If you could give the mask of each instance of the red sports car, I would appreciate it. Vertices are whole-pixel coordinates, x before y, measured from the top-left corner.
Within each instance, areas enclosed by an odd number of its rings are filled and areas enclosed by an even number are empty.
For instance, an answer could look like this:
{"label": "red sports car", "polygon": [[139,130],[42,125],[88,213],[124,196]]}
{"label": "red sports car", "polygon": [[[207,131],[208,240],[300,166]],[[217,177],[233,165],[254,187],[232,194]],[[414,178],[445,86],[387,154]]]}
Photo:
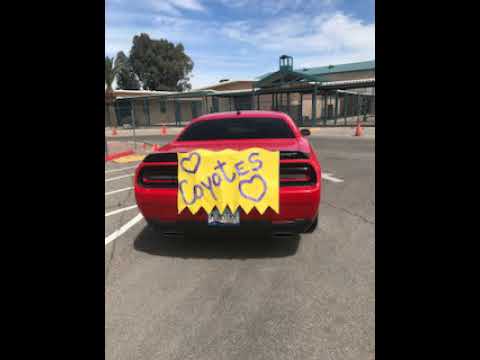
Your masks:
{"label": "red sports car", "polygon": [[[299,130],[293,120],[286,113],[267,111],[240,111],[208,114],[192,120],[172,142],[161,147],[159,151],[147,155],[136,170],[134,181],[136,199],[139,209],[149,225],[165,233],[181,233],[189,229],[210,228],[220,224],[227,224],[239,229],[262,227],[274,233],[309,233],[314,231],[317,225],[321,188],[321,168],[313,148],[305,137],[310,134],[308,129]],[[177,153],[189,152],[198,149],[217,151],[226,149],[243,150],[254,147],[280,152],[280,167],[279,206],[280,210],[278,214],[269,208],[261,215],[254,207],[247,215],[240,207],[235,214],[212,221],[211,214],[207,214],[203,208],[193,215],[187,207],[179,215],[177,209]]]}

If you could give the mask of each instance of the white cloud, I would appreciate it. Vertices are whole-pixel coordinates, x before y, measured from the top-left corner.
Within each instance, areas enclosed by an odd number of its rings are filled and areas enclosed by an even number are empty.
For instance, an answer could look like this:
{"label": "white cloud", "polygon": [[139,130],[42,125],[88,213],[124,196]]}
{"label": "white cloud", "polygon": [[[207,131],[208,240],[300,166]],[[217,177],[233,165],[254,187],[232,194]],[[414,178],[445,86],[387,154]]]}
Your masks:
{"label": "white cloud", "polygon": [[215,73],[197,72],[194,71],[191,76],[190,81],[193,90],[203,87],[218,83],[221,79],[219,75]]}
{"label": "white cloud", "polygon": [[232,55],[221,55],[200,53],[195,55],[195,59],[194,60],[195,64],[208,66],[214,69],[221,69],[225,71],[231,71],[241,69],[243,70],[250,69],[256,65],[256,59],[245,56],[240,56],[236,57]]}
{"label": "white cloud", "polygon": [[[121,50],[127,54],[132,45],[132,40],[134,36],[143,32],[149,34],[150,38],[157,39],[163,38],[176,43],[181,42],[187,47],[186,43],[194,44],[198,47],[209,43],[213,33],[215,32],[215,27],[201,21],[193,20],[181,16],[165,15],[158,15],[151,19],[150,24],[139,26],[131,26],[117,25],[109,26],[106,30],[105,37],[106,41],[105,52],[110,56]],[[141,19],[141,15],[137,18]]]}
{"label": "white cloud", "polygon": [[149,14],[151,16],[160,13],[172,15],[176,16],[180,16],[184,10],[195,12],[206,12],[207,10],[200,0],[138,0],[134,1],[130,0],[106,0],[106,11],[109,12],[111,8],[116,12],[121,12],[133,15],[132,12],[137,13]]}
{"label": "white cloud", "polygon": [[155,10],[177,16],[180,15],[179,9],[183,9],[193,11],[204,11],[206,10],[199,0],[150,0],[152,5]]}
{"label": "white cloud", "polygon": [[[213,3],[202,0],[139,0],[135,3],[128,0],[107,0],[111,4],[115,1],[116,8],[107,13],[106,30],[106,55],[113,56],[121,49],[127,54],[131,47],[133,36],[143,32],[148,33],[152,39],[164,38],[176,43],[182,42],[188,54],[195,63],[191,80],[193,88],[199,87],[218,82],[222,78],[236,79],[253,78],[270,71],[276,71],[278,56],[284,53],[294,56],[294,68],[310,67],[369,60],[375,58],[375,24],[362,21],[357,18],[329,7],[338,0],[280,0],[276,1],[242,0],[218,0],[230,8],[237,21],[224,20],[221,16],[211,19]],[[247,15],[251,12],[258,12],[255,16]],[[200,17],[190,12],[201,12]],[[277,16],[273,13],[282,10]]]}
{"label": "white cloud", "polygon": [[111,29],[105,33],[105,54],[108,56],[115,56],[118,51],[123,50],[128,56],[128,51],[130,50],[132,42],[133,34],[129,29],[123,28],[120,29],[116,28],[115,29]]}
{"label": "white cloud", "polygon": [[339,0],[220,0],[223,5],[232,8],[248,8],[255,9],[262,13],[266,14],[275,15],[282,11],[298,11],[331,7],[336,4]]}
{"label": "white cloud", "polygon": [[196,89],[207,86],[219,83],[219,81],[223,79],[236,80],[253,80],[254,76],[252,76],[250,70],[248,73],[233,71],[222,73],[218,72],[198,71],[193,71],[190,81],[192,85],[192,89]]}
{"label": "white cloud", "polygon": [[241,7],[242,7],[248,4],[250,0],[220,0],[220,1],[223,5],[236,8]]}
{"label": "white cloud", "polygon": [[161,12],[176,16],[178,16],[181,14],[179,10],[169,2],[161,0],[162,1],[155,1],[153,4],[154,9]]}
{"label": "white cloud", "polygon": [[359,53],[365,58],[373,58],[375,49],[375,24],[366,24],[357,19],[339,12],[315,16],[308,22],[302,21],[303,15],[292,15],[278,19],[266,21],[263,25],[245,21],[230,22],[222,30],[223,34],[235,40],[247,43],[259,49],[294,54],[302,56],[342,56],[346,54],[353,55],[357,58]]}
{"label": "white cloud", "polygon": [[203,5],[197,0],[168,0],[177,6],[183,8],[191,10],[204,11],[205,9]]}

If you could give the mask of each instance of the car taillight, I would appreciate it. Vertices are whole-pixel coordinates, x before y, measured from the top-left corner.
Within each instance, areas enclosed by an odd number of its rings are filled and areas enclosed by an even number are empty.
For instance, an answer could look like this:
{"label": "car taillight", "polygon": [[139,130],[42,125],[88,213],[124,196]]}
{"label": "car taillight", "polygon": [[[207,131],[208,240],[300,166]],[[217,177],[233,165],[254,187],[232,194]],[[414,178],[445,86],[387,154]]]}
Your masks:
{"label": "car taillight", "polygon": [[280,151],[280,160],[284,160],[303,159],[307,159],[309,158],[309,154],[297,151]]}
{"label": "car taillight", "polygon": [[311,165],[306,163],[280,163],[280,186],[307,186],[316,184],[317,179],[315,171]]}
{"label": "car taillight", "polygon": [[143,162],[146,163],[170,162],[177,162],[177,153],[151,153],[144,158]]}
{"label": "car taillight", "polygon": [[177,188],[177,164],[174,165],[158,165],[146,166],[141,169],[138,175],[138,183],[144,187],[151,188]]}

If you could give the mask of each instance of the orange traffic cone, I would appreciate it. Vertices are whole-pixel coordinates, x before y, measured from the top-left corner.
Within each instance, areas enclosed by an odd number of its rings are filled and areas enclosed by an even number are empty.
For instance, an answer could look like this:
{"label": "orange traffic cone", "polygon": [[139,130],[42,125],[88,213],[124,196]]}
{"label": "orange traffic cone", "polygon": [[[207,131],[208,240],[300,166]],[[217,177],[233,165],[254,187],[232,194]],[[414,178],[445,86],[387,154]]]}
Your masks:
{"label": "orange traffic cone", "polygon": [[163,125],[161,131],[161,133],[164,137],[167,133],[167,130],[165,125]]}
{"label": "orange traffic cone", "polygon": [[113,127],[112,130],[112,136],[118,135],[117,134],[117,132],[116,127]]}
{"label": "orange traffic cone", "polygon": [[360,122],[361,121],[357,120],[357,124],[354,136],[362,136],[363,134],[363,129],[360,124]]}

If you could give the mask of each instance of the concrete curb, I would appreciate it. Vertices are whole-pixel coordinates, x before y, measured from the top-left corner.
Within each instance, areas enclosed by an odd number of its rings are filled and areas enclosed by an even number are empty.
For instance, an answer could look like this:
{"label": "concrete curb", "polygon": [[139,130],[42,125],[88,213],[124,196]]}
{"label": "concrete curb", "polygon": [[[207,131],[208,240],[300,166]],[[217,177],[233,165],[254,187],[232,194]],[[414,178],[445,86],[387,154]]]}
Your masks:
{"label": "concrete curb", "polygon": [[108,155],[109,156],[105,156],[105,162],[113,160],[117,158],[133,154],[134,152],[134,150],[132,149],[130,149],[125,151],[113,153]]}

